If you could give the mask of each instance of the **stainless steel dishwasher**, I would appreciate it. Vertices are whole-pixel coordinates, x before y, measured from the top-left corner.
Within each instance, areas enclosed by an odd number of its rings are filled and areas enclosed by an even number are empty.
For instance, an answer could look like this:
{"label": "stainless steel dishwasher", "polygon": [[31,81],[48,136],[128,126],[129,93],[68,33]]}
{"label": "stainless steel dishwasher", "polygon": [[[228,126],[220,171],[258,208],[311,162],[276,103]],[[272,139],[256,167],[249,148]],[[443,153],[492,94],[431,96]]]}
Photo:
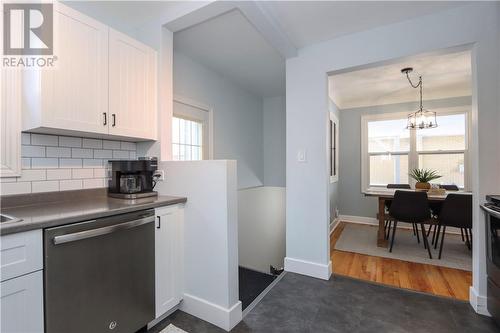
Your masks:
{"label": "stainless steel dishwasher", "polygon": [[154,283],[155,279],[154,262],[154,210],[145,210],[46,229],[44,233],[45,266],[44,275],[45,309],[45,333],[89,333],[110,332],[133,333],[154,319],[155,307]]}

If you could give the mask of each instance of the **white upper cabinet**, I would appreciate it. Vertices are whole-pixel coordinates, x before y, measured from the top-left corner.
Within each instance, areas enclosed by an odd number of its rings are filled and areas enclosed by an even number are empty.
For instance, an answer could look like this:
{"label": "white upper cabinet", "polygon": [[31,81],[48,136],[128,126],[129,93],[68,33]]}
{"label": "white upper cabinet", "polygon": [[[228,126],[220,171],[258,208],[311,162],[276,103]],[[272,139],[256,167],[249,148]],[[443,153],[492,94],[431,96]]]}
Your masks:
{"label": "white upper cabinet", "polygon": [[155,139],[157,130],[156,113],[156,52],[149,47],[117,31],[110,29],[109,34],[109,102],[110,124],[110,134],[123,136],[124,135],[147,139]]}
{"label": "white upper cabinet", "polygon": [[23,129],[27,131],[42,128],[42,132],[51,132],[58,134],[58,130],[74,131],[107,134],[108,126],[104,122],[108,108],[108,32],[109,28],[105,25],[63,5],[59,4],[54,7],[54,38],[55,44],[54,53],[57,57],[54,69],[31,70],[25,71],[24,94],[25,111],[23,119]]}
{"label": "white upper cabinet", "polygon": [[0,177],[13,177],[20,176],[21,170],[21,78],[21,74],[19,70],[11,69],[4,69],[0,68],[0,166]]}
{"label": "white upper cabinet", "polygon": [[31,70],[25,72],[23,86],[23,130],[44,133],[74,135],[92,137],[112,137],[141,140],[156,140],[156,51],[125,35],[111,29],[107,26],[58,2],[54,7],[54,55],[58,57],[53,69]]}

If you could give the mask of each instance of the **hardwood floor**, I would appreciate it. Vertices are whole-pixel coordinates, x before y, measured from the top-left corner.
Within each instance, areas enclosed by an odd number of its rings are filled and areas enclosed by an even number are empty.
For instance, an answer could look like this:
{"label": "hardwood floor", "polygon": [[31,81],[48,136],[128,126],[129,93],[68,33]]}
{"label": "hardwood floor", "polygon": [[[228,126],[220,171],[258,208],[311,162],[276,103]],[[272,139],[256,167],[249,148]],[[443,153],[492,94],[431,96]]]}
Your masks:
{"label": "hardwood floor", "polygon": [[363,280],[370,281],[397,287],[468,301],[469,299],[469,287],[472,283],[472,273],[467,271],[419,263],[415,263],[394,259],[366,255],[355,253],[336,250],[334,249],[336,241],[338,240],[344,228],[346,222],[341,222],[330,236],[330,254],[333,266],[334,274],[342,275]]}

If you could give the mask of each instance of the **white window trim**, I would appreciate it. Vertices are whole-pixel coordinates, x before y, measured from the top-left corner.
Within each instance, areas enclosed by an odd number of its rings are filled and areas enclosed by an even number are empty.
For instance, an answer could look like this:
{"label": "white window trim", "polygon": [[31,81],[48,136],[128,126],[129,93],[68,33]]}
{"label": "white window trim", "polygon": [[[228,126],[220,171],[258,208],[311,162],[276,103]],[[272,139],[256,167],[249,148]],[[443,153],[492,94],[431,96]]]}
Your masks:
{"label": "white window trim", "polygon": [[[418,165],[418,158],[419,154],[443,154],[464,153],[465,172],[464,177],[464,189],[469,190],[471,186],[471,163],[469,158],[470,154],[469,150],[471,139],[471,111],[469,106],[456,107],[436,110],[438,116],[458,114],[465,114],[466,128],[466,134],[465,144],[466,146],[464,150],[434,151],[423,151],[417,152],[416,145],[416,130],[411,130],[410,135],[410,152],[391,152],[391,155],[408,155],[408,162],[409,168]],[[375,121],[397,119],[404,119],[408,117],[408,112],[400,112],[396,113],[390,113],[367,115],[361,116],[361,193],[370,188],[383,187],[369,184],[369,155],[386,155],[388,152],[374,153],[368,154],[368,122]],[[410,185],[415,186],[414,180],[410,179]]]}
{"label": "white window trim", "polygon": [[[332,112],[329,112],[328,133],[329,133],[330,129],[329,128],[330,121],[334,122],[336,125],[336,175],[333,175],[329,176],[330,180],[330,183],[334,183],[338,182],[339,178],[340,165],[339,160],[339,152],[340,148],[339,135],[339,128],[340,126],[338,117]],[[327,146],[328,148],[328,155],[329,159],[331,159],[331,143],[329,142]],[[331,161],[329,160],[328,161],[328,165],[329,175],[330,173],[330,165]],[[328,140],[330,140],[330,136],[328,135]]]}
{"label": "white window trim", "polygon": [[[187,105],[208,112],[208,130],[204,125],[203,130],[208,132],[207,136],[208,138],[208,156],[203,160],[212,160],[214,155],[214,137],[213,139],[214,128],[213,124],[214,122],[213,118],[214,108],[210,106],[200,103],[192,99],[182,96],[178,95],[174,95],[173,101],[179,103]],[[174,112],[172,117],[182,118],[195,121],[199,121],[199,119],[180,114],[176,115]]]}

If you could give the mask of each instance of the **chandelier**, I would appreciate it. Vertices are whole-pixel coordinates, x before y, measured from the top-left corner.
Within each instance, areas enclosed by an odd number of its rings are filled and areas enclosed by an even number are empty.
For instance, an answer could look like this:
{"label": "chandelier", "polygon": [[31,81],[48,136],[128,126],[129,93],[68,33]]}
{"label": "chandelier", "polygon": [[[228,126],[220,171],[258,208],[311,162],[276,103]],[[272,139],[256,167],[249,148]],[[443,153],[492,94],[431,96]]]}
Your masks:
{"label": "chandelier", "polygon": [[421,129],[434,128],[438,126],[436,119],[436,113],[428,110],[423,109],[423,103],[422,90],[423,88],[422,77],[423,76],[419,75],[419,80],[418,84],[414,84],[410,78],[409,73],[414,72],[412,67],[402,68],[401,73],[405,74],[412,88],[419,88],[420,96],[420,105],[419,110],[415,112],[408,115],[407,127],[406,128],[411,130],[416,129]]}

